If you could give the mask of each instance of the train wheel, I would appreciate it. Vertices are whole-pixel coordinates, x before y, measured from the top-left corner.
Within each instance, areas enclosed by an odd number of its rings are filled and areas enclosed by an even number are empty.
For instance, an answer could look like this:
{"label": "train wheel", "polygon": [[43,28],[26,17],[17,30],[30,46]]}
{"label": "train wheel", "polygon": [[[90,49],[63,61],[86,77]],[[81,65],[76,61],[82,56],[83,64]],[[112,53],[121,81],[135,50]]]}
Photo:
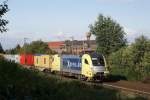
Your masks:
{"label": "train wheel", "polygon": [[93,82],[94,80],[95,79],[91,78],[88,77],[86,81],[89,82]]}
{"label": "train wheel", "polygon": [[104,79],[104,75],[101,75],[99,79],[100,83],[103,83]]}
{"label": "train wheel", "polygon": [[77,77],[80,81],[81,79],[81,75],[77,75]]}
{"label": "train wheel", "polygon": [[44,69],[43,72],[45,73],[49,73],[52,72],[48,69]]}
{"label": "train wheel", "polygon": [[88,77],[83,76],[85,75],[80,75],[80,80],[83,81],[87,81]]}
{"label": "train wheel", "polygon": [[51,71],[51,74],[55,75],[57,73],[55,71]]}

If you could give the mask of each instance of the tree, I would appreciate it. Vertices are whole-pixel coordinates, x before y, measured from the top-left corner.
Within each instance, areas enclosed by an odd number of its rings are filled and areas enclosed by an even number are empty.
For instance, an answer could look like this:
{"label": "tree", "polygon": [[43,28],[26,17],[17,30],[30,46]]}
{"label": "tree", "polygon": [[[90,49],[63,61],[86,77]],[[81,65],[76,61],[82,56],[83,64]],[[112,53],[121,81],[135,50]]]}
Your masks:
{"label": "tree", "polygon": [[135,41],[136,42],[132,44],[132,49],[133,47],[132,52],[132,59],[134,66],[133,66],[135,70],[139,72],[140,75],[139,78],[140,79],[144,77],[146,64],[144,63],[148,63],[147,61],[148,57],[146,56],[150,54],[148,53],[150,50],[150,46],[149,41],[146,37],[142,35],[143,36],[138,37]]}
{"label": "tree", "polygon": [[8,24],[8,20],[3,19],[4,14],[9,11],[8,6],[6,3],[6,2],[6,1],[2,3],[4,4],[0,4],[0,32],[2,33],[7,31],[6,25]]}
{"label": "tree", "polygon": [[113,52],[117,51],[118,50],[124,46],[125,46],[127,41],[126,40],[125,36],[126,34],[121,26],[115,21],[110,18],[112,17],[106,17],[101,14],[100,14],[97,19],[96,21],[92,26],[92,24],[88,27],[90,27],[90,32],[94,35],[96,36],[97,48],[98,52],[102,53],[106,56],[107,56]]}
{"label": "tree", "polygon": [[144,76],[147,77],[148,76],[149,78],[150,74],[150,51],[145,53],[143,58],[142,61],[142,66],[144,66]]}
{"label": "tree", "polygon": [[132,49],[133,47],[132,52],[133,52],[132,57],[134,58],[133,63],[134,61],[134,64],[138,66],[142,60],[144,56],[144,54],[150,50],[149,47],[148,43],[148,39],[144,36],[143,35],[141,36],[137,38],[136,37],[135,43],[132,44]]}
{"label": "tree", "polygon": [[4,51],[0,42],[0,53],[4,53]]}
{"label": "tree", "polygon": [[20,53],[21,49],[21,46],[18,44],[15,48],[9,49],[4,52],[7,54],[16,54]]}
{"label": "tree", "polygon": [[150,40],[148,39],[144,36],[141,36],[136,39],[135,38],[135,42],[125,48],[123,48],[119,50],[118,51],[113,53],[109,56],[109,60],[111,60],[109,65],[111,65],[112,72],[113,72],[120,75],[125,75],[128,79],[135,80],[141,80],[145,78],[145,77],[150,75]]}
{"label": "tree", "polygon": [[27,53],[40,54],[51,54],[55,53],[55,52],[51,50],[48,46],[48,44],[40,40],[38,41],[33,41],[32,43],[28,44],[26,44],[21,48],[20,53]]}

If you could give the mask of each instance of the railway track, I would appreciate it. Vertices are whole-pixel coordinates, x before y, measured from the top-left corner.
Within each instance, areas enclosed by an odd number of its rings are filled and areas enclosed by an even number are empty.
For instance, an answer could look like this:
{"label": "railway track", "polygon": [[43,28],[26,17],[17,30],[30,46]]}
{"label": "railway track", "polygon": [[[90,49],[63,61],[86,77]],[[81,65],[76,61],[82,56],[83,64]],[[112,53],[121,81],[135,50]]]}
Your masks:
{"label": "railway track", "polygon": [[150,92],[147,92],[143,90],[144,91],[141,90],[129,88],[115,85],[111,85],[111,84],[104,83],[103,85],[104,87],[108,87],[116,89],[127,92],[131,92],[135,94],[149,97],[150,100]]}
{"label": "railway track", "polygon": [[127,94],[131,94],[140,96],[145,97],[149,99],[150,99],[150,92],[148,91],[138,89],[126,87],[115,84],[116,85],[109,83],[104,83],[106,82],[102,83],[96,83],[86,82],[82,82],[88,85],[92,85],[101,86],[108,88],[115,89],[123,92]]}
{"label": "railway track", "polygon": [[[80,81],[83,83],[89,85],[93,85],[102,86],[108,88],[114,89],[122,91],[126,93],[131,93],[131,94],[140,96],[145,97],[150,99],[150,84],[149,86],[146,90],[145,88],[147,87],[142,88],[144,87],[138,88],[132,87],[131,89],[131,86],[124,86],[123,84],[129,83],[127,82],[129,81],[121,81],[121,85],[119,82],[115,82],[109,83],[110,82],[98,83],[84,81]],[[63,79],[68,80],[77,80],[79,79],[74,79],[66,77],[63,77]],[[139,85],[138,83],[138,87],[141,87]],[[131,85],[132,83],[129,82]]]}
{"label": "railway track", "polygon": [[[131,82],[127,81],[110,82],[97,83],[84,81],[81,81],[83,83],[89,85],[103,86],[103,87],[119,90],[127,93],[131,93],[133,94],[142,96],[147,97],[148,97],[149,100],[150,98],[150,84],[136,83]],[[76,80],[80,81],[78,80],[78,79],[66,77],[57,75],[53,75],[49,73],[45,73],[45,72],[43,73],[49,76],[49,77],[54,76],[60,77],[61,79],[69,81]]]}
{"label": "railway track", "polygon": [[[132,94],[137,95],[148,98],[149,99],[150,99],[150,87],[146,87],[149,88],[149,89],[146,89],[146,90],[141,87],[142,88],[137,88],[133,87],[133,88],[126,86],[122,86],[123,83],[125,82],[125,83],[129,81],[124,81],[120,84],[116,83],[118,82],[111,83],[107,82],[101,83],[96,83],[90,82],[82,81],[80,82],[84,83],[88,85],[92,85],[101,86],[108,88],[119,90],[128,94]],[[68,80],[68,79],[71,80],[76,80],[78,79],[74,79],[63,77],[64,78]],[[132,84],[131,82],[130,84]]]}

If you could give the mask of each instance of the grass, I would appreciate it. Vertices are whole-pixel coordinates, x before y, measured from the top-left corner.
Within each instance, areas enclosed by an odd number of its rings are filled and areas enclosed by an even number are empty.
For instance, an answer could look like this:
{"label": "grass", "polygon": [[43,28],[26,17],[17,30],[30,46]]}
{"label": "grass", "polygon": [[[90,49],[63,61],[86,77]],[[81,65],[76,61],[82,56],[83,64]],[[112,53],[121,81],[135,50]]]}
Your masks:
{"label": "grass", "polygon": [[15,63],[6,61],[1,57],[0,58],[0,100],[146,100],[145,98],[139,97],[130,98],[127,96],[120,93],[119,91],[102,87],[98,86],[93,86],[87,85],[78,81],[72,80],[74,81],[66,81],[61,78],[53,76],[51,77],[46,75],[46,74],[36,71],[26,69],[22,67],[22,66]]}

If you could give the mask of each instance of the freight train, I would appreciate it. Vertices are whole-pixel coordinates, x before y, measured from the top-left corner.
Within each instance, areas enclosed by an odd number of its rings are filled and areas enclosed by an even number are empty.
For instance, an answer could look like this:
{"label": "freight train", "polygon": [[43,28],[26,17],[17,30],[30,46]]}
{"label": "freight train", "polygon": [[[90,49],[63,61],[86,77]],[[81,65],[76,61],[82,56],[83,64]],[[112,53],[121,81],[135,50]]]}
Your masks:
{"label": "freight train", "polygon": [[95,52],[91,53],[87,53],[79,56],[80,55],[69,55],[61,54],[63,55],[57,54],[53,55],[39,54],[30,54],[12,55],[4,55],[4,58],[8,60],[13,61],[22,65],[24,65],[29,68],[32,68],[37,69],[41,71],[48,71],[55,74],[59,74],[67,76],[72,76],[80,79],[87,80],[98,80],[102,81],[104,77],[104,73],[107,72],[106,67],[106,62],[105,57],[101,54],[99,54]]}

